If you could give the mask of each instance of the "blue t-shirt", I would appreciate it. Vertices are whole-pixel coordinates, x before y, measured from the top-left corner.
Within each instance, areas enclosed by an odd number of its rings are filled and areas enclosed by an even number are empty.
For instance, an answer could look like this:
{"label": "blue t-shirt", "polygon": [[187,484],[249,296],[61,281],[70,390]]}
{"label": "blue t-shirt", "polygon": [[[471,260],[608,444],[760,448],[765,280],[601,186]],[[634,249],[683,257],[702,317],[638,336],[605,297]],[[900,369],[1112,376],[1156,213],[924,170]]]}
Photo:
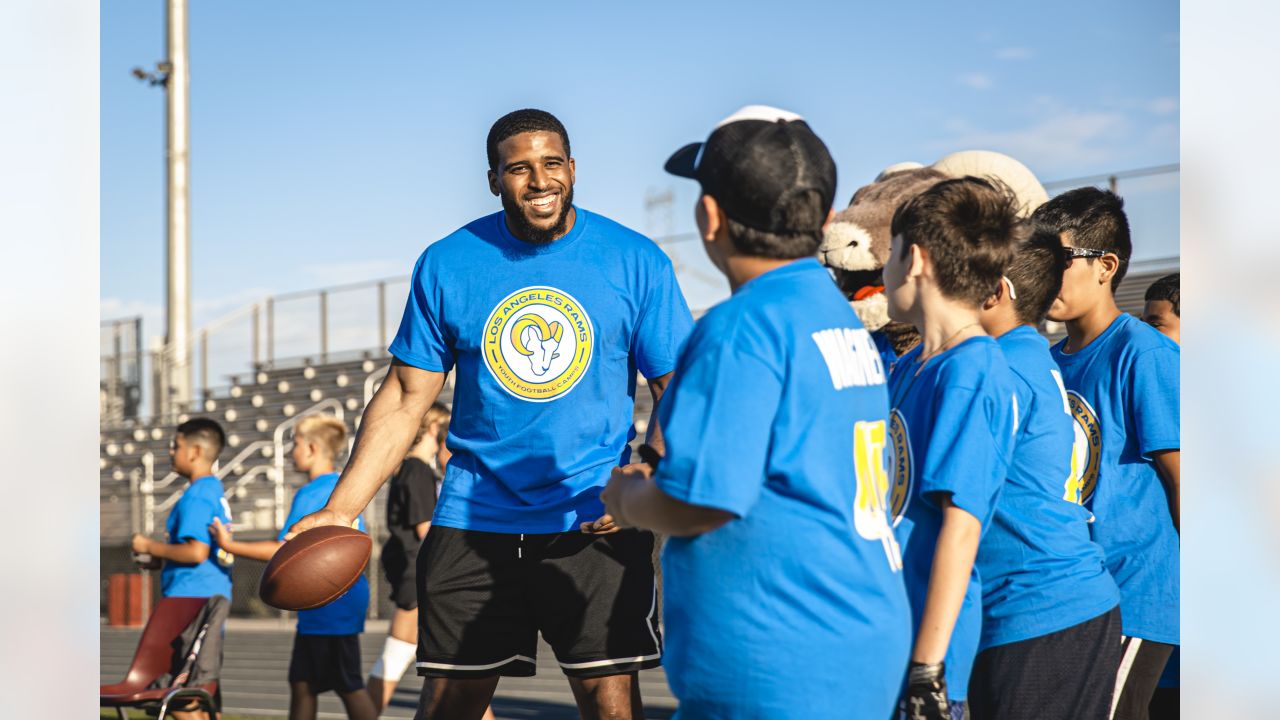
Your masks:
{"label": "blue t-shirt", "polygon": [[896,362],[898,357],[892,343],[887,334],[882,331],[875,331],[870,334],[881,357],[883,366],[887,376]]}
{"label": "blue t-shirt", "polygon": [[[994,339],[981,335],[967,340],[921,364],[922,345],[915,348],[898,360],[890,377],[891,419],[891,446],[895,458],[891,506],[904,559],[904,578],[911,603],[913,627],[919,629],[943,515],[931,493],[949,493],[953,504],[979,520],[985,535],[1005,481],[1014,443],[1015,421],[1014,376]],[[975,563],[945,658],[948,695],[954,701],[965,700],[982,627],[981,580]]]}
{"label": "blue t-shirt", "polygon": [[231,568],[234,560],[232,556],[219,548],[212,540],[208,528],[215,517],[229,525],[231,521],[230,511],[220,480],[211,474],[197,479],[183,492],[166,521],[167,543],[180,544],[192,539],[210,546],[209,558],[199,564],[179,563],[166,560],[161,571],[161,594],[166,597],[209,597],[219,594],[231,599]]}
{"label": "blue t-shirt", "polygon": [[1053,357],[1060,366],[1076,424],[1076,457],[1082,471],[1080,497],[1096,518],[1090,525],[1092,536],[1104,550],[1108,569],[1120,588],[1123,634],[1169,644],[1179,644],[1179,537],[1174,527],[1165,490],[1151,457],[1154,451],[1180,449],[1180,350],[1176,343],[1130,314],[1121,314],[1102,334],[1076,353],[1062,352],[1066,340],[1052,348]]}
{"label": "blue t-shirt", "polygon": [[442,526],[500,533],[555,533],[571,530],[604,514],[599,495],[613,467],[628,460],[627,443],[634,438],[633,417],[637,370],[647,378],[657,378],[674,370],[679,348],[693,324],[668,257],[654,242],[600,215],[576,208],[576,223],[562,239],[539,245],[512,237],[501,212],[481,218],[426,248],[415,267],[404,317],[389,352],[405,364],[438,373],[456,369],[453,412],[447,443],[452,452],[433,522]]}
{"label": "blue t-shirt", "polygon": [[885,464],[887,405],[884,368],[871,338],[817,260],[803,258],[751,280],[698,322],[658,410],[667,452],[656,477],[657,486],[678,500],[729,511],[738,518],[711,532],[692,538],[668,537],[663,555],[665,648],[664,667],[683,716],[739,718],[885,718],[890,716],[907,666],[911,631],[900,557],[887,514],[888,477]]}
{"label": "blue t-shirt", "polygon": [[[349,635],[363,632],[365,617],[369,601],[369,588],[366,576],[362,573],[356,583],[343,595],[325,606],[297,612],[297,633],[303,635]],[[337,484],[339,477],[338,472],[318,476],[297,490],[292,501],[287,519],[277,539],[283,541],[288,529],[304,517],[324,508]],[[356,520],[356,530],[368,532],[361,514]]]}
{"label": "blue t-shirt", "polygon": [[1017,414],[1016,443],[1003,492],[978,552],[977,566],[982,582],[983,623],[980,650],[1050,634],[1086,622],[1114,608],[1120,600],[1116,584],[1104,567],[1104,554],[1088,533],[1089,512],[1077,501],[1078,471],[1073,463],[1074,425],[1060,371],[1050,355],[1048,341],[1025,324],[1000,336],[997,341],[1014,376]]}

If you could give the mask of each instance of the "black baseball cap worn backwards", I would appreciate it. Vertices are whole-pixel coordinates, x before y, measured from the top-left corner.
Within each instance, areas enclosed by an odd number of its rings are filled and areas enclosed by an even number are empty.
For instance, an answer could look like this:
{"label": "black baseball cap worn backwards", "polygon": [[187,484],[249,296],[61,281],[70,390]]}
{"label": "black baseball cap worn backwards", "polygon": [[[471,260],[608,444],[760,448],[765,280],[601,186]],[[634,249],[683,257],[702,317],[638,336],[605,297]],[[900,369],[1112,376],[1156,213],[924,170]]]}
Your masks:
{"label": "black baseball cap worn backwards", "polygon": [[[813,132],[803,118],[795,113],[764,105],[751,105],[742,108],[717,124],[705,142],[688,144],[677,151],[666,162],[664,169],[671,174],[697,180],[705,194],[713,196],[731,219],[756,230],[773,233],[820,232],[834,198],[836,179],[835,165],[825,145]],[[811,194],[823,202],[817,227],[798,227],[790,209],[799,194]]]}

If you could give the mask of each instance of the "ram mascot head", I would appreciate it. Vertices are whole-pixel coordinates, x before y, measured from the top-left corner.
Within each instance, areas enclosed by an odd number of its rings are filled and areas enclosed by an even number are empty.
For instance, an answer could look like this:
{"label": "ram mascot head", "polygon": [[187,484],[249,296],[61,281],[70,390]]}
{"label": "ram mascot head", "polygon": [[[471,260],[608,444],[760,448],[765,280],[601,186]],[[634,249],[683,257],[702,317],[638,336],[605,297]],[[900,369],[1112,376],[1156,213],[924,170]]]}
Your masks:
{"label": "ram mascot head", "polygon": [[547,372],[552,361],[559,356],[558,350],[563,334],[563,327],[558,321],[549,323],[540,316],[531,313],[521,317],[513,324],[511,332],[511,341],[515,350],[529,359],[534,375],[540,377]]}

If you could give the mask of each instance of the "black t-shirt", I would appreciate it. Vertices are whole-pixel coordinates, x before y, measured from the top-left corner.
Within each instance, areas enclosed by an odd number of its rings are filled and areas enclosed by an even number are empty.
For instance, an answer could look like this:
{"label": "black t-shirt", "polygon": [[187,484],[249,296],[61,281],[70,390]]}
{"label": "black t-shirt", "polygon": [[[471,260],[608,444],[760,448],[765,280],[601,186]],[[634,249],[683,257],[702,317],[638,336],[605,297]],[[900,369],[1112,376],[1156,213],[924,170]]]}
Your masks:
{"label": "black t-shirt", "polygon": [[436,473],[424,462],[418,458],[410,457],[405,459],[396,473],[391,479],[387,504],[387,526],[390,536],[384,548],[384,554],[390,552],[401,552],[410,557],[415,555],[421,542],[414,531],[418,523],[431,521],[436,506],[437,496]]}

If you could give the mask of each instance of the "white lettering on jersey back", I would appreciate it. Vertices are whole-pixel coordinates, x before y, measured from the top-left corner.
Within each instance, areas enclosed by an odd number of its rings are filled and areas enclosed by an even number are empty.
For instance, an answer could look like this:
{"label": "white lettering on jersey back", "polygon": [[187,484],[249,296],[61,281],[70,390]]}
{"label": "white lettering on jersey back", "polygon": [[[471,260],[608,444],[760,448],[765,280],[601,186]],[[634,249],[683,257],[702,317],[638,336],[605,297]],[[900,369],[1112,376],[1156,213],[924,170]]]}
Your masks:
{"label": "white lettering on jersey back", "polygon": [[819,349],[828,368],[833,385],[838,390],[856,386],[865,386],[885,383],[885,374],[882,360],[868,331],[864,329],[844,328],[833,328],[812,333],[812,337]]}

